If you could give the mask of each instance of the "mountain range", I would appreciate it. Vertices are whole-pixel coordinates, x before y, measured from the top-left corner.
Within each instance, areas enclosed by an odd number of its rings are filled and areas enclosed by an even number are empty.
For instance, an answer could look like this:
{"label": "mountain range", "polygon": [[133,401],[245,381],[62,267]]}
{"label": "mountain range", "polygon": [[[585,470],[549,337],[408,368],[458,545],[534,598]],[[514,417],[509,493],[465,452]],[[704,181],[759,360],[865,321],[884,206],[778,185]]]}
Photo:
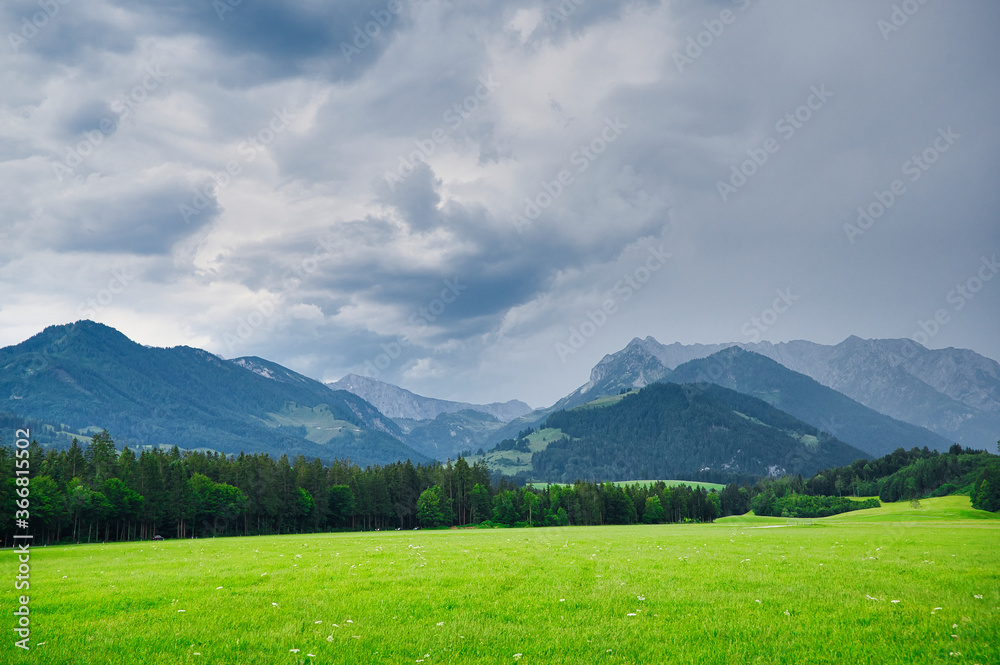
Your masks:
{"label": "mountain range", "polygon": [[[475,456],[508,473],[546,469],[549,476],[569,473],[555,451],[569,451],[577,468],[602,468],[617,475],[639,474],[641,468],[676,469],[677,447],[646,447],[654,457],[669,448],[673,462],[652,459],[640,466],[635,454],[622,452],[627,441],[605,437],[606,451],[596,451],[593,437],[571,436],[549,425],[582,406],[613,406],[637,389],[666,383],[697,387],[697,393],[687,393],[689,402],[704,410],[706,402],[746,417],[724,390],[758,401],[795,421],[793,441],[828,440],[844,454],[882,455],[899,447],[945,450],[955,441],[969,447],[992,450],[1000,431],[1000,364],[965,349],[928,350],[907,340],[862,340],[854,336],[833,347],[806,342],[704,345],[661,344],[651,337],[634,339],[622,350],[606,356],[592,369],[589,381],[548,408],[534,410],[520,400],[480,404],[435,399],[377,380],[352,374],[327,385],[260,357],[225,359],[191,347],[153,348],[139,345],[112,328],[88,321],[50,327],[21,344],[0,349],[0,418],[31,419],[43,443],[57,444],[107,428],[119,443],[135,446],[177,445],[189,449],[315,456],[325,460],[349,458],[362,465],[409,459],[415,462]],[[765,468],[806,468],[760,454],[753,459],[770,460],[764,467],[747,461],[731,468],[754,474]],[[669,435],[670,446],[704,444],[704,433],[682,427],[683,435]],[[724,469],[727,462],[718,455],[701,460],[706,468]],[[618,418],[613,408],[591,418]],[[792,451],[783,438],[774,450]],[[720,411],[719,421],[737,422]],[[771,440],[757,431],[755,441]]]}
{"label": "mountain range", "polygon": [[[780,343],[663,345],[651,337],[633,339],[623,350],[604,357],[592,370],[589,381],[553,405],[519,418],[492,435],[486,444],[492,445],[522,428],[541,424],[548,415],[624,389],[639,388],[660,381],[688,382],[699,381],[713,382],[766,398],[815,426],[842,437],[847,442],[876,455],[898,447],[925,446],[944,451],[952,441],[971,448],[993,450],[1000,435],[1000,363],[965,349],[930,350],[910,340],[863,340],[853,335],[834,347],[803,341]],[[734,368],[733,358],[719,352],[736,347],[769,358],[789,372],[770,366],[765,374],[756,375],[764,366]],[[854,405],[805,381],[803,376],[852,400]],[[800,393],[802,389],[823,403],[809,404]],[[695,360],[703,362],[687,367],[683,366]],[[769,386],[760,385],[767,375]]]}
{"label": "mountain range", "polygon": [[364,400],[346,391],[335,391],[314,380],[257,357],[226,360],[202,350],[182,346],[168,349],[144,347],[112,328],[86,320],[73,324],[50,327],[21,344],[0,349],[0,395],[6,403],[0,409],[47,423],[53,429],[85,434],[107,428],[120,445],[175,445],[189,449],[207,449],[229,453],[250,452],[311,456],[327,460],[349,458],[360,464],[381,464],[409,458],[415,462],[429,459],[401,441],[402,433],[397,425]]}
{"label": "mountain range", "polygon": [[477,404],[451,401],[421,396],[403,388],[375,379],[353,374],[348,374],[338,381],[325,384],[332,389],[348,391],[366,400],[390,418],[412,420],[432,420],[444,413],[456,413],[462,411],[473,411],[489,415],[501,422],[507,422],[532,411],[530,406],[520,400],[511,400],[503,403]]}

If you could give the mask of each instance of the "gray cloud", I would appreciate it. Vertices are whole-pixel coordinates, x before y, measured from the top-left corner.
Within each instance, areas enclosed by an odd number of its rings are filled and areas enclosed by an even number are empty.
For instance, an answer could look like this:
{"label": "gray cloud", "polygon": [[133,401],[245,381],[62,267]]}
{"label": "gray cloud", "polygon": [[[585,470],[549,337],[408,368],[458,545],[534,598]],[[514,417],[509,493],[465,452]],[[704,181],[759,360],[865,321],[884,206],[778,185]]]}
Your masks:
{"label": "gray cloud", "polygon": [[[589,367],[636,336],[691,342],[743,341],[742,325],[769,305],[776,290],[790,288],[801,298],[763,337],[835,343],[846,337],[909,337],[941,307],[952,316],[928,346],[963,346],[999,358],[1000,279],[987,283],[956,312],[947,295],[1000,249],[996,111],[1000,103],[996,40],[1000,8],[985,0],[955,6],[927,3],[892,31],[893,2],[850,1],[822,6],[757,1],[579,2],[402,0],[396,15],[385,1],[238,3],[220,17],[212,3],[156,2],[67,3],[0,65],[0,281],[0,344],[19,342],[26,329],[74,320],[79,302],[108,281],[106,264],[127,265],[137,277],[127,292],[98,315],[146,344],[195,344],[226,355],[258,354],[327,380],[357,370],[405,339],[380,377],[438,397],[550,403],[585,381]],[[608,297],[620,299],[618,310],[584,347],[563,362],[553,347]],[[660,245],[674,257],[626,302],[614,289]],[[60,180],[56,165],[107,117],[114,123],[91,154]],[[152,65],[169,75],[125,115],[118,105]],[[17,35],[39,5],[19,0],[0,8],[0,24]],[[848,230],[898,180],[905,190],[860,234]],[[913,165],[948,127],[957,137],[914,177]],[[197,188],[205,205],[186,221],[177,208],[193,202]],[[252,311],[269,311],[253,329],[239,328]],[[382,20],[369,44],[354,30]],[[39,265],[58,265],[74,278],[63,280]],[[753,172],[733,185],[733,167]],[[459,293],[445,293],[447,280],[458,280]],[[815,89],[831,91],[818,105]]]}

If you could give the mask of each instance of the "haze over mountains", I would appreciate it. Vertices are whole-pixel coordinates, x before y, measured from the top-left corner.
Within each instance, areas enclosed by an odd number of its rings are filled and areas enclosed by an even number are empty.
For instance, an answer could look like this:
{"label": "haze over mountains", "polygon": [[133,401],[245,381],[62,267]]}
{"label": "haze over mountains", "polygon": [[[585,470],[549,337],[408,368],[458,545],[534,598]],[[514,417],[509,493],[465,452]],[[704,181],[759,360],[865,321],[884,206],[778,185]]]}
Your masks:
{"label": "haze over mountains", "polygon": [[371,378],[349,373],[337,382],[328,382],[326,385],[335,390],[345,390],[361,397],[373,405],[388,417],[415,420],[432,420],[442,413],[454,413],[467,410],[487,414],[502,422],[506,422],[532,411],[530,406],[518,400],[510,400],[504,403],[476,404],[444,400],[421,396],[403,388]]}
{"label": "haze over mountains", "polygon": [[[73,434],[85,435],[106,427],[121,445],[166,445],[235,453],[242,451],[350,459],[362,465],[474,456],[507,473],[539,473],[560,477],[587,469],[633,479],[655,468],[661,473],[807,471],[812,464],[852,462],[845,455],[880,456],[899,447],[946,450],[952,442],[992,451],[1000,434],[1000,365],[968,350],[928,350],[906,340],[862,340],[854,336],[833,347],[806,342],[712,345],[662,345],[653,338],[637,339],[594,366],[588,382],[550,407],[533,411],[520,400],[478,405],[426,397],[381,381],[352,374],[326,385],[262,358],[248,357],[227,360],[193,347],[151,348],[136,344],[114,329],[88,321],[49,328],[21,344],[0,349],[0,411],[34,420],[42,443],[65,444]],[[643,391],[622,407],[620,394],[660,383],[683,384],[688,406],[680,410],[679,392]],[[662,412],[659,420],[631,410],[637,403]],[[548,424],[565,421],[566,430],[552,426],[543,434],[525,432]],[[757,441],[750,457],[740,442]],[[748,415],[748,410],[766,414],[766,419]]]}

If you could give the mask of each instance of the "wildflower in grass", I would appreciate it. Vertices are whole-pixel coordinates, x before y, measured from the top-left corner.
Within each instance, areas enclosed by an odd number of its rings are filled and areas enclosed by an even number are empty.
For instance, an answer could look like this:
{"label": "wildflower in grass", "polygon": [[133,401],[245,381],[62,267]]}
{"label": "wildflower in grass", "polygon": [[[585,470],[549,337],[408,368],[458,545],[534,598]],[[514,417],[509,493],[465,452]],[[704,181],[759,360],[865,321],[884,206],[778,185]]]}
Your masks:
{"label": "wildflower in grass", "polygon": [[439,622],[435,625],[439,626],[443,626],[444,624],[443,620],[442,622]]}
{"label": "wildflower in grass", "polygon": [[216,590],[220,590],[223,589],[223,586],[218,586]]}
{"label": "wildflower in grass", "polygon": [[294,653],[299,653],[300,651],[300,649],[293,649],[295,648],[289,650],[291,651],[289,652]]}
{"label": "wildflower in grass", "polygon": [[892,600],[889,602],[894,603],[899,603],[902,601],[898,600]]}
{"label": "wildflower in grass", "polygon": [[521,653],[517,653],[513,656],[515,660],[519,660],[521,658],[522,654]]}
{"label": "wildflower in grass", "polygon": [[316,621],[313,623],[317,624],[321,624],[323,622],[321,621]]}
{"label": "wildflower in grass", "polygon": [[328,635],[326,639],[327,641],[332,643],[334,640],[333,635]]}
{"label": "wildflower in grass", "polygon": [[981,594],[977,594],[973,596],[975,597],[973,598],[978,599],[983,599],[983,595]]}
{"label": "wildflower in grass", "polygon": [[182,609],[177,611],[179,613],[183,613],[186,611]]}
{"label": "wildflower in grass", "polygon": [[636,613],[628,613],[627,616],[637,616]]}
{"label": "wildflower in grass", "polygon": [[645,601],[646,598],[643,596],[638,594],[637,599],[641,601]]}

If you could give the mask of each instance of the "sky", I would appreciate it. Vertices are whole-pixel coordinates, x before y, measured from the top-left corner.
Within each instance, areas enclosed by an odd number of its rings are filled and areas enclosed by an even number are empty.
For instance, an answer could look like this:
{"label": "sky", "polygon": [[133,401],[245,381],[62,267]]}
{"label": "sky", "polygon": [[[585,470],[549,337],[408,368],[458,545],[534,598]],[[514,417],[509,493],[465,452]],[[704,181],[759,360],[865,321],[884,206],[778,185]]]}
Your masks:
{"label": "sky", "polygon": [[960,347],[1000,360],[1000,66],[1000,5],[992,0],[839,0],[835,2],[561,0],[133,1],[7,0],[0,10],[0,347],[20,342],[51,325],[92,318],[148,346],[196,346],[228,358],[258,355],[325,382],[355,371],[434,397],[480,402],[520,399],[535,407],[547,406],[587,381],[592,366],[636,337],[693,343],[807,340],[834,345],[849,336],[915,339],[930,348]]}

